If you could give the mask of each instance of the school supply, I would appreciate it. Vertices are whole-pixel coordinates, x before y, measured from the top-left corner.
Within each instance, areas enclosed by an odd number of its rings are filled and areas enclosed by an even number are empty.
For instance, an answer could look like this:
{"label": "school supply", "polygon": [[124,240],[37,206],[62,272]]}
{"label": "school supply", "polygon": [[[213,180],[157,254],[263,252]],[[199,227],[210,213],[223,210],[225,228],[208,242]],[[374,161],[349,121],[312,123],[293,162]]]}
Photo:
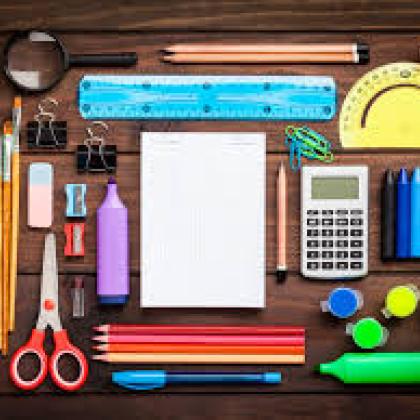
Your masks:
{"label": "school supply", "polygon": [[64,231],[66,240],[64,251],[64,255],[68,257],[79,257],[85,255],[85,244],[84,246],[85,238],[85,223],[65,223],[64,227]]}
{"label": "school supply", "polygon": [[107,145],[106,142],[105,135],[108,130],[108,125],[101,121],[95,121],[86,129],[87,133],[87,137],[82,145],[77,146],[76,158],[77,170],[79,173],[88,172],[106,172],[111,173],[115,172],[117,164],[117,149],[116,145]]}
{"label": "school supply", "polygon": [[28,226],[35,228],[45,228],[51,226],[53,218],[53,166],[48,163],[41,163],[30,163],[28,171]]}
{"label": "school supply", "polygon": [[[1,156],[0,165],[0,181],[1,179],[0,186],[0,231],[3,232],[3,163],[2,165],[3,159],[3,150],[4,136],[3,131],[5,130],[0,130],[0,138],[1,142],[0,147],[0,158]],[[3,284],[3,264],[0,264],[0,277],[1,281],[0,286],[0,349],[3,354],[3,336],[1,330],[4,324],[4,307]],[[0,240],[0,261],[3,261],[3,242],[4,241]]]}
{"label": "school supply", "polygon": [[332,362],[320,364],[316,369],[319,373],[334,376],[338,379],[347,384],[415,384],[420,383],[420,353],[346,353],[336,360]]}
{"label": "school supply", "polygon": [[85,305],[85,301],[84,282],[82,277],[76,276],[74,279],[71,291],[72,299],[72,314],[73,318],[83,318],[85,315],[85,311],[84,309]]}
{"label": "school supply", "polygon": [[53,98],[47,98],[38,103],[38,112],[34,117],[34,121],[29,121],[27,124],[27,136],[28,148],[53,148],[62,149],[66,147],[67,143],[67,121],[56,121],[55,109],[59,106],[58,101]]}
{"label": "school supply", "polygon": [[93,360],[109,363],[131,363],[154,364],[250,364],[254,365],[295,364],[304,364],[305,360],[305,356],[301,355],[292,355],[260,354],[256,355],[246,354],[188,354],[166,353],[154,354],[156,353],[106,353],[108,354],[95,355],[91,356]]}
{"label": "school supply", "polygon": [[250,346],[254,345],[269,346],[303,346],[305,343],[305,336],[293,336],[281,335],[277,336],[257,335],[208,335],[204,332],[200,335],[152,335],[144,334],[126,335],[122,334],[93,336],[92,340],[102,343],[165,343],[188,344],[219,345],[233,345]]}
{"label": "school supply", "polygon": [[407,258],[410,256],[411,248],[411,228],[410,224],[411,220],[410,192],[410,184],[408,178],[408,174],[406,169],[402,168],[399,173],[397,184],[397,210],[396,233],[396,256],[399,258]]}
{"label": "school supply", "polygon": [[3,69],[7,78],[15,87],[24,92],[35,93],[44,92],[53,88],[64,76],[67,70],[71,67],[112,67],[131,66],[137,64],[137,54],[132,52],[80,55],[70,54],[60,40],[50,32],[34,30],[16,32],[9,38],[3,51],[4,59]]}
{"label": "school supply", "polygon": [[19,196],[20,192],[20,135],[22,108],[22,98],[18,96],[14,98],[14,103],[12,112],[13,134],[12,165],[12,176],[11,180],[12,184],[12,214],[11,225],[12,223],[11,234],[10,261],[10,303],[9,307],[10,311],[9,316],[9,330],[14,332],[15,326],[16,289],[17,287],[17,261],[18,253],[19,231],[19,220],[20,200]]}
{"label": "school supply", "polygon": [[237,307],[260,308],[265,306],[265,135],[261,133],[152,133],[148,132],[141,135],[141,256],[140,307]]}
{"label": "school supply", "polygon": [[3,220],[2,229],[3,253],[3,258],[2,262],[3,268],[2,286],[3,306],[3,325],[1,326],[2,342],[2,351],[3,355],[7,355],[8,351],[8,336],[10,324],[10,269],[11,235],[11,214],[12,210],[11,179],[11,165],[13,142],[13,125],[11,121],[6,121],[4,124],[3,151]]}
{"label": "school supply", "polygon": [[368,269],[368,166],[331,166],[327,167],[313,166],[303,166],[301,174],[301,270],[303,275],[308,278],[331,279],[348,279],[367,275]]}
{"label": "school supply", "polygon": [[162,58],[163,62],[175,63],[227,63],[319,63],[348,63],[365,64],[369,62],[369,46],[365,44],[310,44],[178,44],[170,46],[164,49],[165,54]]}
{"label": "school supply", "polygon": [[84,119],[115,119],[226,120],[304,120],[323,121],[333,119],[336,109],[336,86],[332,77],[316,76],[274,76],[260,75],[256,76],[170,75],[123,75],[119,76],[89,75],[82,78],[79,85],[79,111]]}
{"label": "school supply", "polygon": [[372,70],[357,81],[348,93],[343,103],[341,110],[339,124],[340,140],[343,147],[365,148],[376,147],[388,147],[403,148],[416,147],[420,145],[418,134],[420,130],[420,64],[414,63],[391,63]]}
{"label": "school supply", "polygon": [[411,215],[410,224],[410,256],[413,258],[420,258],[420,167],[416,167],[413,171],[411,179],[410,188],[410,217]]}
{"label": "school supply", "polygon": [[200,354],[271,354],[294,355],[305,355],[305,346],[261,345],[236,345],[196,344],[162,343],[103,343],[92,347],[96,351],[112,353],[163,353]]}
{"label": "school supply", "polygon": [[413,314],[417,307],[420,295],[418,288],[412,284],[402,285],[391,288],[388,292],[386,296],[385,302],[385,306],[381,311],[383,315],[387,318],[395,317],[400,318],[405,318]]}
{"label": "school supply", "polygon": [[129,248],[128,225],[128,215],[127,208],[121,200],[118,194],[116,182],[114,178],[109,178],[106,196],[97,211],[97,291],[98,299],[100,304],[123,304],[127,302],[129,294]]}
{"label": "school supply", "polygon": [[394,175],[392,170],[388,169],[385,173],[382,185],[382,215],[381,219],[382,223],[381,248],[381,258],[385,260],[395,259],[395,245],[396,237],[395,233],[396,215],[396,184]]}
{"label": "school supply", "polygon": [[371,349],[385,345],[388,339],[389,335],[388,330],[384,327],[375,319],[371,317],[368,317],[361,319],[355,323],[348,323],[346,326],[346,334],[351,336],[355,344],[362,349],[366,350]]}
{"label": "school supply", "polygon": [[162,370],[148,370],[138,371],[134,371],[112,372],[112,382],[119,386],[132,390],[149,390],[163,388],[169,385],[244,385],[248,384],[255,385],[273,385],[281,383],[281,374],[278,372],[214,372],[170,372]]}
{"label": "school supply", "polygon": [[86,201],[86,192],[87,188],[86,184],[65,184],[66,201],[66,217],[71,218],[85,218],[87,214]]}
{"label": "school supply", "polygon": [[277,281],[280,282],[284,280],[287,274],[287,264],[286,260],[287,250],[287,198],[287,187],[286,172],[283,164],[280,164],[277,179],[277,267],[276,271],[277,277]]}
{"label": "school supply", "polygon": [[[64,391],[74,391],[80,389],[87,379],[88,371],[88,365],[84,354],[69,341],[66,330],[62,328],[59,313],[58,288],[58,274],[56,256],[56,242],[54,233],[48,233],[45,238],[45,243],[41,283],[39,316],[36,325],[32,332],[29,341],[17,350],[11,359],[9,372],[11,380],[19,388],[25,390],[34,390],[44,381],[48,372],[56,385]],[[39,362],[39,371],[33,379],[22,378],[19,369],[22,360],[28,354],[35,355]],[[78,365],[78,375],[76,379],[70,380],[61,376],[60,372],[59,359],[64,354],[75,359]],[[45,331],[49,325],[53,331],[55,348],[51,356],[47,356],[43,347]]]}
{"label": "school supply", "polygon": [[93,327],[96,332],[108,334],[134,334],[165,335],[172,334],[199,335],[204,333],[208,334],[241,335],[247,334],[252,335],[276,335],[301,336],[305,334],[305,328],[301,327],[293,326],[265,325],[214,325],[210,324],[202,325],[176,324],[172,325],[150,324],[105,324]]}
{"label": "school supply", "polygon": [[351,288],[343,287],[339,287],[332,290],[329,295],[327,301],[320,301],[322,312],[329,312],[335,317],[343,319],[348,318],[354,315],[363,305],[363,296],[360,291]]}
{"label": "school supply", "polygon": [[286,127],[285,132],[285,144],[289,149],[289,159],[290,167],[294,170],[299,170],[301,166],[301,158],[305,157],[310,160],[318,160],[327,163],[331,163],[334,159],[331,149],[332,147],[330,142],[320,134],[305,126],[300,127],[290,126],[292,125]]}

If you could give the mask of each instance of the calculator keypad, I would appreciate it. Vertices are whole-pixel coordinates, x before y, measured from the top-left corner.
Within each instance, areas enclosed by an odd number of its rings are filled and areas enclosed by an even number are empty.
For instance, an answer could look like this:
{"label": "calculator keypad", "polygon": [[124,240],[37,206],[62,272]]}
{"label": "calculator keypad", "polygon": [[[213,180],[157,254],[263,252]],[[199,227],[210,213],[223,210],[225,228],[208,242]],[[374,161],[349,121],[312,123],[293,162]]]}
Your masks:
{"label": "calculator keypad", "polygon": [[363,221],[364,211],[361,209],[338,209],[334,210],[308,210],[306,213],[306,230],[307,236],[306,267],[309,272],[336,270],[342,271],[351,270],[362,270],[364,267],[365,253],[364,246],[364,225]]}

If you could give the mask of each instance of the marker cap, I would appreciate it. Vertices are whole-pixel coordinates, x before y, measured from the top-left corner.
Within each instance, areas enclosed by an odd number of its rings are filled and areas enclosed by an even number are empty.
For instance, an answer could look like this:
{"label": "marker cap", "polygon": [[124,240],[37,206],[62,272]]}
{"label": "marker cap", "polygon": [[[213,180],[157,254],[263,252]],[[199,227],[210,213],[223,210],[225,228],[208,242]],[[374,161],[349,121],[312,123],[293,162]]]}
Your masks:
{"label": "marker cap", "polygon": [[363,297],[361,293],[357,290],[350,288],[342,287],[333,289],[330,293],[327,301],[321,301],[321,308],[323,312],[329,312],[333,315],[337,317],[342,319],[347,318],[355,314],[355,312],[363,306]]}
{"label": "marker cap", "polygon": [[376,319],[369,317],[360,320],[354,324],[349,323],[346,327],[346,334],[351,335],[355,344],[359,347],[363,349],[371,349],[382,346],[386,343],[389,335],[388,330],[381,325]]}
{"label": "marker cap", "polygon": [[386,297],[385,302],[385,306],[382,310],[383,315],[387,318],[393,317],[404,318],[409,316],[413,314],[417,307],[420,293],[416,286],[412,285],[401,285],[393,288],[389,291]]}

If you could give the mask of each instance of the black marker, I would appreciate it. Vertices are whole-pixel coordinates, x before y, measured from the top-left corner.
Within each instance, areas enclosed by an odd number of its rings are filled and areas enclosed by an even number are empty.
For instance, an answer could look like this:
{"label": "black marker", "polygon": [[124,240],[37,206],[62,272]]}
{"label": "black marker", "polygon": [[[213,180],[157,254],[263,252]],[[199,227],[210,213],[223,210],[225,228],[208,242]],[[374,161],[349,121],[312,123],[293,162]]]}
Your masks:
{"label": "black marker", "polygon": [[382,237],[381,256],[382,260],[389,260],[395,258],[395,234],[396,212],[396,187],[395,178],[392,170],[385,171],[382,188],[382,222],[381,231]]}

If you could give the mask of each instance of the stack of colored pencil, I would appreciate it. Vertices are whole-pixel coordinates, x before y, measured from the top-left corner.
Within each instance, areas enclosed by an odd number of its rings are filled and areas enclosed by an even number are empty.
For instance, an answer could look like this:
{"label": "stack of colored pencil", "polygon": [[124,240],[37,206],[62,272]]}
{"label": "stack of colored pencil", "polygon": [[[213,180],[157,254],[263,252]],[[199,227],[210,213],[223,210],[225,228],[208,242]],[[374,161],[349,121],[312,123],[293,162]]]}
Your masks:
{"label": "stack of colored pencil", "polygon": [[305,329],[301,327],[271,326],[233,326],[211,325],[131,325],[113,324],[94,327],[95,331],[104,334],[95,336],[93,340],[102,343],[94,346],[95,350],[105,353],[93,356],[94,360],[112,363],[172,363],[195,364],[303,364],[305,360]]}
{"label": "stack of colored pencil", "polygon": [[0,186],[0,229],[1,233],[0,248],[0,280],[1,278],[0,321],[1,330],[0,339],[0,347],[3,355],[7,355],[8,351],[8,344],[9,332],[13,331],[15,327],[15,303],[17,276],[17,251],[19,223],[19,190],[20,186],[19,179],[19,135],[21,120],[21,97],[15,97],[12,113],[12,121],[5,121],[3,128],[3,135],[1,139],[0,168],[1,175]]}

